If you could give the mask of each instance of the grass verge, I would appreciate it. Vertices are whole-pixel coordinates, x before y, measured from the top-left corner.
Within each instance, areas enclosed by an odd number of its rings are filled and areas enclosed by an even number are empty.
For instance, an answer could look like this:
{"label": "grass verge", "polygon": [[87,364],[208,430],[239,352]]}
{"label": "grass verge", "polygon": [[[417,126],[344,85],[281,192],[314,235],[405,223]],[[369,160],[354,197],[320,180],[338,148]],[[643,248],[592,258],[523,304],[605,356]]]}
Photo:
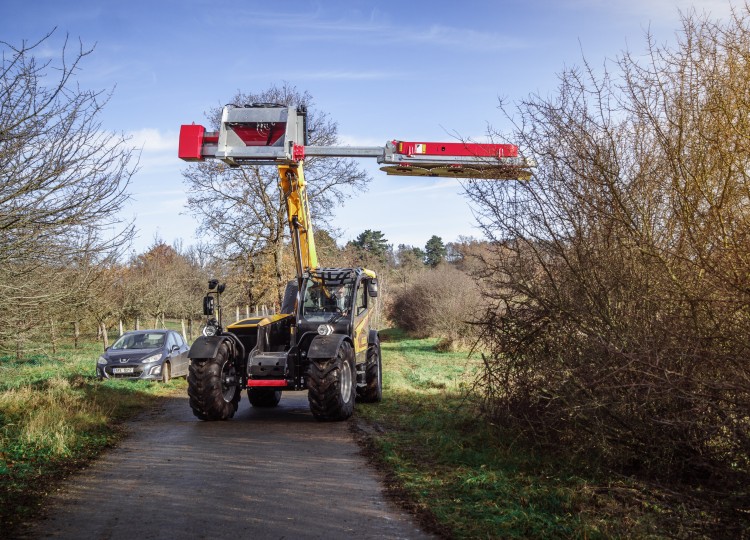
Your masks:
{"label": "grass verge", "polygon": [[680,536],[679,529],[664,528],[660,520],[666,506],[658,495],[628,479],[603,473],[592,463],[570,460],[563,450],[557,456],[541,452],[516,434],[504,433],[482,419],[473,403],[464,397],[474,371],[479,368],[478,360],[467,359],[465,353],[438,353],[435,349],[438,340],[409,338],[398,329],[381,331],[384,366],[384,398],[382,403],[358,407],[357,413],[364,442],[385,473],[388,490],[406,507],[414,511],[428,529],[448,538],[591,538]]}
{"label": "grass verge", "polygon": [[94,375],[94,366],[102,348],[100,344],[83,344],[79,350],[63,345],[56,355],[35,355],[17,360],[13,357],[0,357],[0,530],[10,533],[18,524],[34,515],[43,504],[43,497],[68,474],[84,465],[123,436],[122,422],[153,405],[162,396],[184,390],[185,380],[175,380],[166,385],[144,381],[98,381]]}

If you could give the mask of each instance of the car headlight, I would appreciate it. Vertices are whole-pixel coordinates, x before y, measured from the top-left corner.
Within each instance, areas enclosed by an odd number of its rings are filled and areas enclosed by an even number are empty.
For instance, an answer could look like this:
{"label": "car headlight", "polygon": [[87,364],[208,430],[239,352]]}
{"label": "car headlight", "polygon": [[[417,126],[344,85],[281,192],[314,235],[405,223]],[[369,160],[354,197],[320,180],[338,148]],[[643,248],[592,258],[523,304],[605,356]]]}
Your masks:
{"label": "car headlight", "polygon": [[333,328],[331,325],[327,324],[321,324],[317,329],[318,334],[322,336],[326,336],[332,334],[333,332]]}
{"label": "car headlight", "polygon": [[140,362],[145,363],[151,363],[159,361],[162,357],[162,353],[158,353],[145,358]]}
{"label": "car headlight", "polygon": [[97,364],[100,365],[105,365],[108,363],[108,359],[103,356],[100,356],[97,361]]}

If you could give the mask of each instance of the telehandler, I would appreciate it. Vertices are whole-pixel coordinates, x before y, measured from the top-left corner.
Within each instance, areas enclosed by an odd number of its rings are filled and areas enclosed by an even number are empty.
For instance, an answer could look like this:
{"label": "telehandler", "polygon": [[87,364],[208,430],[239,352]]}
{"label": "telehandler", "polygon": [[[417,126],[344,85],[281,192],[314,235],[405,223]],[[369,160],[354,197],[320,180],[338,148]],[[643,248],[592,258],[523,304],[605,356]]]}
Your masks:
{"label": "telehandler", "polygon": [[284,390],[307,390],[310,410],[317,420],[345,420],[353,414],[355,401],[376,402],[382,400],[382,363],[378,333],[372,322],[379,285],[375,273],[365,268],[320,268],[317,258],[303,170],[304,157],[375,157],[387,174],[471,178],[528,179],[533,162],[518,155],[518,147],[508,144],[449,143],[389,141],[383,147],[307,146],[306,109],[272,104],[255,104],[243,106],[230,105],[223,108],[219,132],[207,132],[203,126],[193,124],[181,126],[178,156],[187,162],[218,158],[232,168],[247,165],[277,165],[280,187],[286,206],[296,266],[296,279],[288,282],[279,315],[247,318],[222,327],[220,298],[225,286],[212,278],[202,306],[207,322],[202,335],[191,345],[188,390],[192,412],[201,420],[227,420],[237,411],[242,389],[246,389],[250,403],[256,407],[276,407]]}

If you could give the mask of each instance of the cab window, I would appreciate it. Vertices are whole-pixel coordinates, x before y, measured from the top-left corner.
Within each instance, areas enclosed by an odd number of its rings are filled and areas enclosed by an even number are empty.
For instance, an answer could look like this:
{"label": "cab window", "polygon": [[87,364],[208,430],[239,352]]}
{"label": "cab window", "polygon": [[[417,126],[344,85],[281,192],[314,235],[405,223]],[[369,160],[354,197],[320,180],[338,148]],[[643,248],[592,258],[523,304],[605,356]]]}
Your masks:
{"label": "cab window", "polygon": [[358,288],[356,300],[356,315],[362,314],[367,308],[367,294],[366,296],[367,283],[366,281],[362,281],[359,288]]}

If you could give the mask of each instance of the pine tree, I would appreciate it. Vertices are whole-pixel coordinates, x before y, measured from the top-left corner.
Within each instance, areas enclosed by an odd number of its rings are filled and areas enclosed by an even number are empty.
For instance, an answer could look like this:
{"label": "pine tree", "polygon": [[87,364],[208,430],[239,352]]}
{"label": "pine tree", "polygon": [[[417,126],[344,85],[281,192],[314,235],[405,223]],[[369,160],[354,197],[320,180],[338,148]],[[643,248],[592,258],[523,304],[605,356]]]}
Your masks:
{"label": "pine tree", "polygon": [[425,246],[425,254],[424,261],[428,266],[435,267],[445,258],[447,251],[445,246],[441,238],[435,235],[433,235],[428,241]]}

